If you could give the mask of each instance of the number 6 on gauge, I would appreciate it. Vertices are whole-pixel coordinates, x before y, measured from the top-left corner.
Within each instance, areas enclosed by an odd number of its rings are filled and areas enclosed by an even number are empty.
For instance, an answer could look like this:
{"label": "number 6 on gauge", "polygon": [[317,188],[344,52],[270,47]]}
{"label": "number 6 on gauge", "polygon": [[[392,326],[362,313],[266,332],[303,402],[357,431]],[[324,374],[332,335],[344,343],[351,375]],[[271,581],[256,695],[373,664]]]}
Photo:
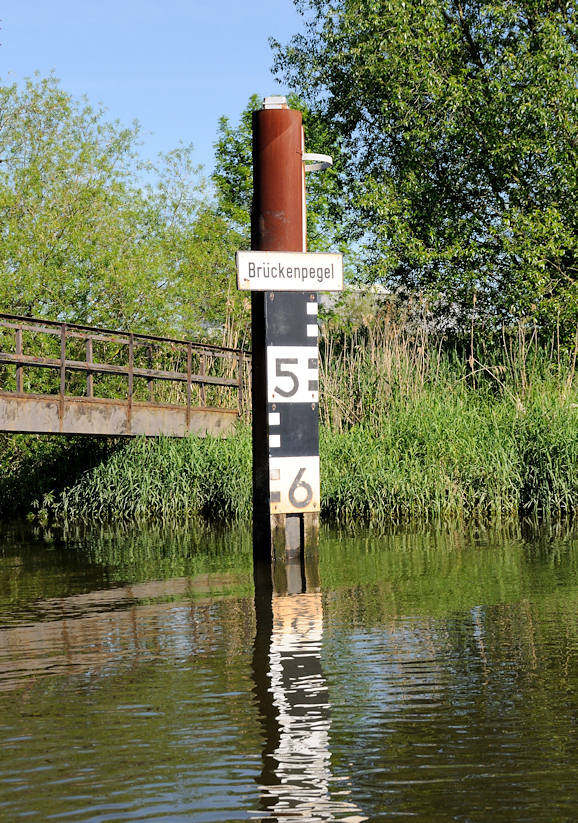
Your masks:
{"label": "number 6 on gauge", "polygon": [[319,511],[320,507],[320,480],[319,459],[317,455],[307,457],[270,457],[270,507],[271,513],[299,513]]}
{"label": "number 6 on gauge", "polygon": [[302,467],[298,472],[289,489],[289,501],[295,508],[302,509],[306,508],[312,500],[313,495],[313,491],[310,485],[303,479],[306,469]]}

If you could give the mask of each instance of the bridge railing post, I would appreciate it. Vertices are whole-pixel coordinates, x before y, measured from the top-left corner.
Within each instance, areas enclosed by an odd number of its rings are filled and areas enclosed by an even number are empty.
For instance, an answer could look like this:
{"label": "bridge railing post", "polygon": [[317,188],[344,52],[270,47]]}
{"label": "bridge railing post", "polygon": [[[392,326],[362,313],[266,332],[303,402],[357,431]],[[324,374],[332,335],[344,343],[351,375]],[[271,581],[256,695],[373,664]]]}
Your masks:
{"label": "bridge railing post", "polygon": [[[154,380],[150,378],[147,380],[148,396],[148,400],[152,403],[154,399]],[[147,363],[150,372],[153,368],[153,348],[149,345],[147,348]]]}
{"label": "bridge railing post", "polygon": [[[86,363],[89,368],[93,364],[93,341],[92,337],[87,337],[85,346],[86,354]],[[87,370],[86,383],[86,394],[88,398],[92,398],[94,394],[93,372],[89,369]]]}
{"label": "bridge railing post", "polygon": [[[199,373],[201,377],[206,377],[206,356],[204,351],[200,356],[200,362]],[[206,395],[205,384],[201,382],[200,387],[200,394],[201,404],[204,408],[206,405]]]}
{"label": "bridge railing post", "polygon": [[132,403],[134,388],[134,336],[130,332],[128,346],[128,398],[129,404]]}
{"label": "bridge railing post", "polygon": [[192,346],[190,341],[187,346],[187,373],[186,396],[187,401],[186,424],[187,431],[189,431],[190,425],[191,401],[191,397],[192,389],[191,385],[192,367]]}
{"label": "bridge railing post", "polygon": [[[15,332],[15,352],[17,356],[22,356],[23,352],[23,345],[22,328],[20,325]],[[19,395],[23,393],[23,369],[22,365],[17,365],[16,370],[16,391]]]}
{"label": "bridge railing post", "polygon": [[66,385],[66,340],[67,328],[66,323],[62,323],[60,331],[60,380],[59,403],[59,412],[60,426],[62,427],[64,412],[64,408]]}
{"label": "bridge railing post", "polygon": [[244,409],[244,376],[243,372],[244,366],[244,359],[243,354],[241,351],[238,356],[238,395],[239,417],[242,418]]}
{"label": "bridge railing post", "polygon": [[129,433],[132,432],[132,410],[134,387],[134,337],[133,333],[129,333],[128,352],[128,401],[127,406],[128,428]]}

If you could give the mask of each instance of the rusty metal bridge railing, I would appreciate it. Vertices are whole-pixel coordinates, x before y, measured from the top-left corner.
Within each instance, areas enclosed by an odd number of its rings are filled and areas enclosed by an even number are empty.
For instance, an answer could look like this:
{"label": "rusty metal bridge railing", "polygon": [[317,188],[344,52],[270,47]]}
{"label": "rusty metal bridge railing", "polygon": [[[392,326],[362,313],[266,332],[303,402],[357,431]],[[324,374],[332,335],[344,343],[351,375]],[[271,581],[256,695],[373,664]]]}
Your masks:
{"label": "rusty metal bridge railing", "polygon": [[22,431],[42,433],[83,433],[121,435],[160,435],[183,436],[189,432],[227,434],[246,409],[250,351],[220,346],[0,313],[0,431]]}

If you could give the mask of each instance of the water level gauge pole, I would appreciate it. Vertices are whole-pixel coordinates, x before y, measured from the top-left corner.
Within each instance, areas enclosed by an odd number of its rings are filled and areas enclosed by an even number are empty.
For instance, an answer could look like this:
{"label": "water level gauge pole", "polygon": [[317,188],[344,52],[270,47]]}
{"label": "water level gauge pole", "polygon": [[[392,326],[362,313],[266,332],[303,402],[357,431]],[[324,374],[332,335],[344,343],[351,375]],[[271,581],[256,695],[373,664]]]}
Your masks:
{"label": "water level gauge pole", "polygon": [[[255,549],[261,560],[269,558],[272,550],[289,555],[303,551],[307,542],[315,542],[318,526],[319,492],[317,294],[310,286],[308,291],[252,291],[252,434],[253,456],[253,532]],[[300,111],[289,110],[284,97],[265,98],[263,109],[253,114],[253,191],[251,247],[253,251],[306,252],[306,230],[302,119]]]}

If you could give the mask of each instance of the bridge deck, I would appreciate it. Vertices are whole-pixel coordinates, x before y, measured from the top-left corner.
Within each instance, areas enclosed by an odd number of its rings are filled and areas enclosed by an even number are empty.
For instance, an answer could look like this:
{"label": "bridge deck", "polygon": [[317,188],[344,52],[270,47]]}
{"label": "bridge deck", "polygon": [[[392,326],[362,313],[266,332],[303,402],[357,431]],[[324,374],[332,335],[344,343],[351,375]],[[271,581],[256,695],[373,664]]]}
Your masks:
{"label": "bridge deck", "polygon": [[[185,436],[188,432],[225,436],[230,433],[243,410],[250,356],[246,351],[179,340],[126,333],[0,314],[0,431],[13,432],[116,435]],[[25,347],[34,353],[25,353]]]}

